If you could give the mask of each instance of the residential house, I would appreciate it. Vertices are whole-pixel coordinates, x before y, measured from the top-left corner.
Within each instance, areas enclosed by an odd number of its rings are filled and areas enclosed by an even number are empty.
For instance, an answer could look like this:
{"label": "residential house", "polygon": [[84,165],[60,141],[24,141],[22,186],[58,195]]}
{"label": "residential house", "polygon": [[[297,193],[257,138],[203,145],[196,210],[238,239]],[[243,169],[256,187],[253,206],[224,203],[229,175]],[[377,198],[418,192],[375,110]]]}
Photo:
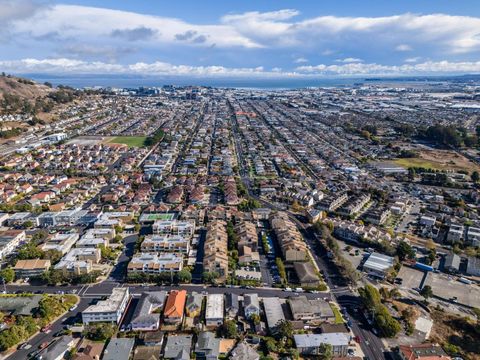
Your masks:
{"label": "residential house", "polygon": [[254,293],[250,293],[248,294],[244,294],[243,306],[244,310],[245,317],[248,319],[249,318],[254,314],[259,315],[260,313],[260,306],[258,296],[258,294]]}
{"label": "residential house", "polygon": [[164,321],[169,324],[181,324],[184,314],[184,310],[186,301],[186,290],[172,290],[169,295],[164,309]]}
{"label": "residential house", "polygon": [[343,356],[347,356],[347,352],[349,344],[349,336],[344,333],[328,333],[324,334],[295,334],[294,337],[295,344],[301,355],[310,356],[320,355],[320,346],[323,344],[327,344],[331,345],[332,349],[332,355],[335,357]]}
{"label": "residential house", "polygon": [[144,292],[141,297],[136,307],[130,322],[133,331],[155,331],[159,329],[160,323],[160,313],[163,309],[166,296],[166,291],[157,291],[155,292]]}

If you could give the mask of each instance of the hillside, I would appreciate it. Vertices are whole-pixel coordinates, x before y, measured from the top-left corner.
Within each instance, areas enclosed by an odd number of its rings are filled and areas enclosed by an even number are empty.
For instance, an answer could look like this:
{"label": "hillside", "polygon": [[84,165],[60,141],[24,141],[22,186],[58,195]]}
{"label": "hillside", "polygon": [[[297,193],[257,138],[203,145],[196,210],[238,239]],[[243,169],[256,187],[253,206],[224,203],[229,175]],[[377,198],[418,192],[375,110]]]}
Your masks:
{"label": "hillside", "polygon": [[30,80],[26,79],[19,78],[11,76],[0,76],[0,99],[3,99],[4,94],[8,94],[32,101],[37,98],[42,98],[46,96],[54,90],[50,87],[45,85],[38,84]]}

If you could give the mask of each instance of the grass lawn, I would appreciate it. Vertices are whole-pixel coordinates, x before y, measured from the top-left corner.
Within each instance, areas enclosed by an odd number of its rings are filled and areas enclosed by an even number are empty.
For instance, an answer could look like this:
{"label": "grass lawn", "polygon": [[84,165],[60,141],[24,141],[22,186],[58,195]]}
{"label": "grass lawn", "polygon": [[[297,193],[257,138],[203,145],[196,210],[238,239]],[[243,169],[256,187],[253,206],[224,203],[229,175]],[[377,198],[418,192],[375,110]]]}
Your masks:
{"label": "grass lawn", "polygon": [[331,307],[335,317],[335,324],[343,324],[344,322],[344,320],[342,316],[338,307],[332,304],[330,304],[330,308]]}
{"label": "grass lawn", "polygon": [[431,169],[436,170],[445,170],[449,168],[443,164],[419,158],[402,158],[400,159],[395,159],[394,163],[405,168],[414,167],[419,167]]}
{"label": "grass lawn", "polygon": [[130,147],[143,147],[146,139],[146,137],[140,136],[118,136],[109,141],[111,143],[124,144]]}

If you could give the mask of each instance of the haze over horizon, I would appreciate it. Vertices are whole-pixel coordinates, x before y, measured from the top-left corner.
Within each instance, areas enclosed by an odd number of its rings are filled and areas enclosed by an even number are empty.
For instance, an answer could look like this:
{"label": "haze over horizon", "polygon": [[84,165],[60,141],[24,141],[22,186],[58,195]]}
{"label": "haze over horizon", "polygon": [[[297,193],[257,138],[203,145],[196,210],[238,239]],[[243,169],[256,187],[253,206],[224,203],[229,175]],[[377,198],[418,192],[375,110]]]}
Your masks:
{"label": "haze over horizon", "polygon": [[3,25],[0,31],[0,70],[15,74],[37,74],[63,76],[99,74],[113,76],[139,75],[149,77],[267,79],[310,79],[338,77],[381,76],[453,75],[480,73],[480,10],[474,1],[451,2],[447,1],[404,1],[394,4],[371,0],[358,4],[353,0],[321,3],[285,1],[280,3],[272,1],[257,2],[247,1],[237,4],[228,4],[218,1],[201,2],[187,1],[157,4],[144,1],[126,2],[83,0],[46,1],[38,0],[0,0],[0,21]]}

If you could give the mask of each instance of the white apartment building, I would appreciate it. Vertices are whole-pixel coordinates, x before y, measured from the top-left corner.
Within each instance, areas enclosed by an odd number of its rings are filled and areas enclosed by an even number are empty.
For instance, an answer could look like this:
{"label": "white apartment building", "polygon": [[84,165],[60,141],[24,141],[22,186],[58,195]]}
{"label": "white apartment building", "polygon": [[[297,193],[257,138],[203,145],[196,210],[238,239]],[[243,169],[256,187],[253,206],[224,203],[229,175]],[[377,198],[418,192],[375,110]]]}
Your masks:
{"label": "white apartment building", "polygon": [[98,322],[109,322],[118,324],[120,321],[126,308],[130,298],[129,289],[128,287],[124,288],[114,288],[111,295],[108,299],[100,301],[96,304],[90,306],[82,312],[82,320],[84,324],[88,324]]}

